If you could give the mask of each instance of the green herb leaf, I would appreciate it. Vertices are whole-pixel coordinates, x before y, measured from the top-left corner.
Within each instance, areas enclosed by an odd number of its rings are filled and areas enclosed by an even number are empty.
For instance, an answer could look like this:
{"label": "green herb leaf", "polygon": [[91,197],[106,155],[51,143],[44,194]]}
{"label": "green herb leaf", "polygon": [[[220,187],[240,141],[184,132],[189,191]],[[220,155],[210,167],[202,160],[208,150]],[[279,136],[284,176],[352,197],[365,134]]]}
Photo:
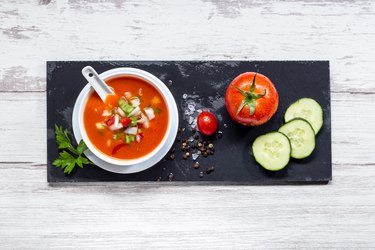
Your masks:
{"label": "green herb leaf", "polygon": [[154,111],[155,114],[160,114],[162,110],[159,108],[155,108]]}
{"label": "green herb leaf", "polygon": [[90,164],[90,163],[87,158],[83,157],[84,156],[79,156],[76,160],[77,165],[82,168],[83,168],[83,165],[86,164]]}
{"label": "green herb leaf", "polygon": [[67,149],[68,151],[64,150],[59,153],[59,157],[55,160],[54,160],[52,164],[57,167],[62,169],[66,174],[70,174],[74,169],[76,165],[77,165],[83,169],[83,165],[92,164],[87,158],[82,155],[87,148],[87,146],[82,139],[76,149],[72,144],[68,134],[68,129],[63,130],[61,126],[55,125],[55,132],[56,140],[59,149]]}
{"label": "green herb leaf", "polygon": [[58,158],[52,164],[64,170],[64,173],[70,174],[74,168],[76,164],[76,158],[72,155],[66,151],[64,149],[64,151],[60,153]]}
{"label": "green herb leaf", "polygon": [[81,168],[83,168],[82,158],[84,157],[79,156],[76,160],[76,164]]}
{"label": "green herb leaf", "polygon": [[77,154],[77,152],[73,146],[72,145],[70,139],[68,135],[68,131],[67,129],[63,130],[61,126],[59,128],[56,124],[55,126],[55,132],[56,140],[58,144],[58,148],[61,149],[67,149],[72,153]]}
{"label": "green herb leaf", "polygon": [[77,151],[80,156],[87,148],[87,147],[83,140],[81,140],[78,145],[77,147]]}

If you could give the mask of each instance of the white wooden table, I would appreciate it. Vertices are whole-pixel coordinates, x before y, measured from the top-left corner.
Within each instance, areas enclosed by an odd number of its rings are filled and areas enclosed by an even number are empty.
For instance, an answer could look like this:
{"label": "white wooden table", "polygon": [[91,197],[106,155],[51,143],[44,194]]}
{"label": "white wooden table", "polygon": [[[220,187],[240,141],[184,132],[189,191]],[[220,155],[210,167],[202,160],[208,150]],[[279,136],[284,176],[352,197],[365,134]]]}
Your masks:
{"label": "white wooden table", "polygon": [[[375,248],[375,34],[375,1],[267,1],[211,0],[167,1],[107,0],[82,2],[75,0],[6,1],[0,0],[0,248],[136,248],[191,249],[210,248],[214,249],[287,248]],[[108,59],[131,60],[177,60],[252,59],[256,60],[311,59],[328,59],[331,63],[333,162],[333,181],[328,185],[306,186],[209,186],[119,183],[67,184],[49,185],[46,181],[46,77],[45,61],[50,60],[104,60]]]}

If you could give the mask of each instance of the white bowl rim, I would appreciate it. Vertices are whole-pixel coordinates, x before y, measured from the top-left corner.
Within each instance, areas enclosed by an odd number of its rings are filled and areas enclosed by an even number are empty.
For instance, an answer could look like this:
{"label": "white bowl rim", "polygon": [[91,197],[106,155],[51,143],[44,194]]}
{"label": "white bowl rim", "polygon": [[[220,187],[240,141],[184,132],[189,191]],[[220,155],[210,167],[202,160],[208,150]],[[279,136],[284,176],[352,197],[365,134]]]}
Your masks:
{"label": "white bowl rim", "polygon": [[[83,89],[80,95],[81,98],[78,104],[78,128],[81,136],[88,148],[95,156],[108,163],[113,165],[126,166],[136,165],[149,160],[155,157],[167,143],[168,150],[173,145],[175,137],[177,133],[178,126],[172,126],[172,123],[178,123],[178,112],[176,103],[173,96],[168,88],[160,79],[148,72],[141,69],[126,67],[117,68],[111,69],[98,75],[103,79],[106,80],[118,77],[133,77],[141,79],[147,82],[156,88],[165,100],[168,110],[168,121],[167,130],[162,140],[155,149],[146,155],[136,159],[124,160],[107,156],[96,148],[90,141],[84,128],[83,119],[83,112],[90,94],[94,91],[88,82],[89,87]],[[174,140],[171,140],[172,136]],[[86,91],[82,93],[85,89]]]}

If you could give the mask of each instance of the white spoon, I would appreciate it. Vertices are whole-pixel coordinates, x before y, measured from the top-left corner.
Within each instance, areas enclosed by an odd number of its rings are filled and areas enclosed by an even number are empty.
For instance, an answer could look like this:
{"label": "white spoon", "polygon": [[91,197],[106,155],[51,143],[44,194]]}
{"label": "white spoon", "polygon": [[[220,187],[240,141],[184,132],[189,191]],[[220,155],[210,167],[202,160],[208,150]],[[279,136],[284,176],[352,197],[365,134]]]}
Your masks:
{"label": "white spoon", "polygon": [[105,101],[107,96],[110,95],[114,95],[114,93],[112,89],[103,81],[95,70],[90,66],[87,66],[82,69],[82,74],[94,89],[99,96],[102,100],[104,103]]}

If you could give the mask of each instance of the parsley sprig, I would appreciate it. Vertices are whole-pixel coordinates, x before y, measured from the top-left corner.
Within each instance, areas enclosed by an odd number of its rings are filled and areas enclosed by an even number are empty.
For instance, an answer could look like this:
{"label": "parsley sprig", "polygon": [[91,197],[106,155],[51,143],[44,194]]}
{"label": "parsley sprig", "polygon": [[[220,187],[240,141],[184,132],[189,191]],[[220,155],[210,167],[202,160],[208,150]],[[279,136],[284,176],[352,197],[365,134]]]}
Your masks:
{"label": "parsley sprig", "polygon": [[55,132],[56,140],[59,149],[64,150],[58,154],[59,156],[52,164],[57,167],[62,169],[65,173],[70,174],[77,164],[81,168],[83,168],[83,165],[92,164],[86,157],[81,154],[88,148],[82,139],[76,149],[72,144],[68,134],[68,129],[63,130],[61,126],[60,127],[55,124]]}

